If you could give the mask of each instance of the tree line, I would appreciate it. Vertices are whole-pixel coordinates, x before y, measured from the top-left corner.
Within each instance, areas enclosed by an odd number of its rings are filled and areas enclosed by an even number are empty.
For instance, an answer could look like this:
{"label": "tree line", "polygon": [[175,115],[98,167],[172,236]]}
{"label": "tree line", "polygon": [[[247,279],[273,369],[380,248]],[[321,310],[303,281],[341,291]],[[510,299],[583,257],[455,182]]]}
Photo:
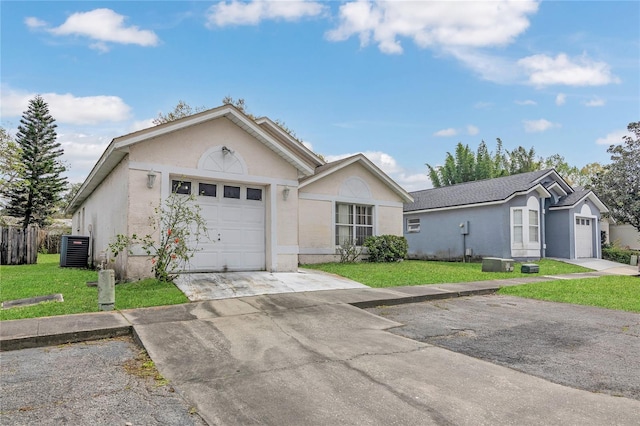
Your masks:
{"label": "tree line", "polygon": [[[582,186],[593,190],[610,209],[609,215],[615,220],[630,224],[640,231],[640,121],[628,124],[629,136],[624,136],[621,144],[611,145],[607,151],[611,156],[611,164],[591,163],[581,168],[569,165],[561,155],[556,154],[546,158],[537,157],[533,147],[527,149],[521,146],[509,151],[504,148],[502,142],[498,137],[495,151],[490,151],[483,140],[474,152],[469,146],[458,143],[454,153],[447,152],[443,165],[433,166],[427,163],[428,173],[435,188],[466,182],[499,177],[549,168],[553,168],[572,186]],[[57,139],[55,119],[51,116],[47,103],[38,95],[31,100],[20,121],[15,138],[0,126],[0,201],[4,203],[3,214],[20,218],[24,229],[33,223],[43,226],[47,224],[51,217],[68,205],[79,188],[80,184],[69,185],[65,177],[66,166],[62,160],[63,150]],[[153,123],[157,125],[180,119],[205,110],[205,106],[194,108],[180,100],[174,110],[166,114],[160,113]],[[227,95],[222,102],[236,107],[250,118],[255,119],[254,115],[249,114],[244,99],[235,100]],[[298,141],[295,133],[280,120],[275,122]]]}

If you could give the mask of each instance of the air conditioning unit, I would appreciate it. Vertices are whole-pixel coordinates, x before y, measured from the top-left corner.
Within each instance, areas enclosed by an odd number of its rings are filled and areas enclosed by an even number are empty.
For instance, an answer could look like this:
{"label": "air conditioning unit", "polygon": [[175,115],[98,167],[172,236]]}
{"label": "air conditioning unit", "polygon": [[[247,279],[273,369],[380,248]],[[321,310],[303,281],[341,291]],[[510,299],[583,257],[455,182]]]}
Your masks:
{"label": "air conditioning unit", "polygon": [[89,243],[90,238],[87,236],[81,236],[63,235],[62,238],[61,244],[60,267],[67,267],[86,268],[88,263]]}
{"label": "air conditioning unit", "polygon": [[514,267],[515,261],[512,259],[495,258],[487,257],[482,259],[482,272],[514,272]]}

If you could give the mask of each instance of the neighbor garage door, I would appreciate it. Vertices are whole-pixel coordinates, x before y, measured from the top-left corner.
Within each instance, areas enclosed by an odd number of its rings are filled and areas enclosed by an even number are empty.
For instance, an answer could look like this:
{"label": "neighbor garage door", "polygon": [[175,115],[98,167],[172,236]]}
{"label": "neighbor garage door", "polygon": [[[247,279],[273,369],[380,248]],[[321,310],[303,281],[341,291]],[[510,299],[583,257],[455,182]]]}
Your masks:
{"label": "neighbor garage door", "polygon": [[207,225],[209,239],[201,237],[196,253],[192,259],[189,271],[240,271],[265,270],[265,215],[264,188],[257,186],[238,185],[228,183],[206,182],[191,182],[193,194],[197,194],[196,199],[201,208],[201,214]]}
{"label": "neighbor garage door", "polygon": [[592,230],[593,224],[593,218],[576,217],[575,225],[576,239],[576,258],[589,258],[593,257],[593,234]]}

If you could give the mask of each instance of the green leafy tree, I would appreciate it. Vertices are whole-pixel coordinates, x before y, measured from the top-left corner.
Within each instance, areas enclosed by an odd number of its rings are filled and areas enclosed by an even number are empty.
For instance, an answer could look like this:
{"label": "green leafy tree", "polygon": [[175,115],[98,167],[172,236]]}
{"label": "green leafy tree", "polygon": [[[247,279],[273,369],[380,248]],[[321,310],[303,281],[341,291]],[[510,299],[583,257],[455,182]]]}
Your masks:
{"label": "green leafy tree", "polygon": [[23,167],[20,161],[21,155],[20,147],[16,143],[8,131],[2,127],[0,127],[0,193],[5,191],[19,175]]}
{"label": "green leafy tree", "polygon": [[509,174],[512,175],[540,170],[541,162],[537,160],[535,150],[533,147],[528,150],[521,146],[508,153],[509,169]]}
{"label": "green leafy tree", "polygon": [[604,166],[602,171],[594,179],[592,188],[598,196],[610,210],[609,214],[614,220],[632,225],[640,232],[640,121],[630,123],[627,128],[632,136],[623,136],[623,144],[611,145],[606,152],[611,154],[611,163]]}
{"label": "green leafy tree", "polygon": [[20,149],[19,170],[14,180],[3,193],[9,202],[6,211],[8,215],[21,218],[23,229],[34,223],[43,227],[54,213],[61,198],[61,194],[66,188],[66,179],[62,175],[66,170],[61,160],[63,150],[57,140],[55,119],[50,115],[48,105],[39,95],[29,101],[28,109],[23,113],[15,140]]}
{"label": "green leafy tree", "polygon": [[496,152],[490,153],[484,141],[481,142],[475,154],[468,146],[459,142],[456,146],[455,155],[447,152],[443,166],[434,166],[426,164],[434,188],[466,182],[492,178],[531,171],[539,170],[541,162],[536,160],[534,148],[527,150],[521,146],[510,152],[503,150],[502,142],[498,137]]}

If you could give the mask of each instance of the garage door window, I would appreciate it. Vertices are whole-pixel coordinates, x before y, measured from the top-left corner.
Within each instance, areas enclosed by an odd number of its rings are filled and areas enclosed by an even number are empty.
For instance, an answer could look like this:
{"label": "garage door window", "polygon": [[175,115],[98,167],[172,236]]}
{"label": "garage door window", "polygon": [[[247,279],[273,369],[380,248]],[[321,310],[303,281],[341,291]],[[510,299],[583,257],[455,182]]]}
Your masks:
{"label": "garage door window", "polygon": [[187,181],[176,180],[172,180],[172,192],[178,194],[190,195],[191,193],[191,182]]}
{"label": "garage door window", "polygon": [[201,183],[199,183],[199,191],[198,193],[200,196],[215,197],[217,196],[217,185],[213,184]]}
{"label": "garage door window", "polygon": [[224,188],[224,198],[227,198],[240,199],[240,187],[235,186],[231,186],[225,185]]}
{"label": "garage door window", "polygon": [[247,200],[251,200],[260,201],[262,200],[262,191],[261,189],[251,188],[247,188],[247,194],[246,196]]}

